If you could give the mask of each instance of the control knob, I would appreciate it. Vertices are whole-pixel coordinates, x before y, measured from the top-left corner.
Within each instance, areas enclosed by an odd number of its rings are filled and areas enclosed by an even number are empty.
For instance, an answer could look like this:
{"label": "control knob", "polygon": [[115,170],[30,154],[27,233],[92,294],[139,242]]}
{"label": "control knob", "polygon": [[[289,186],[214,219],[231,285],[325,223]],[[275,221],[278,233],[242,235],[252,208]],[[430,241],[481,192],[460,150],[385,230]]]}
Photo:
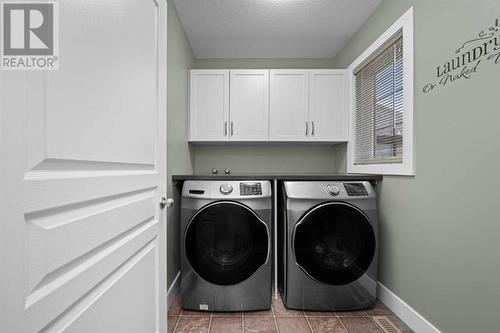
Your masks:
{"label": "control knob", "polygon": [[229,184],[224,184],[220,186],[220,190],[221,194],[226,195],[228,195],[233,191],[233,187]]}
{"label": "control knob", "polygon": [[326,186],[326,190],[330,195],[335,196],[339,195],[340,191],[339,186],[330,184]]}

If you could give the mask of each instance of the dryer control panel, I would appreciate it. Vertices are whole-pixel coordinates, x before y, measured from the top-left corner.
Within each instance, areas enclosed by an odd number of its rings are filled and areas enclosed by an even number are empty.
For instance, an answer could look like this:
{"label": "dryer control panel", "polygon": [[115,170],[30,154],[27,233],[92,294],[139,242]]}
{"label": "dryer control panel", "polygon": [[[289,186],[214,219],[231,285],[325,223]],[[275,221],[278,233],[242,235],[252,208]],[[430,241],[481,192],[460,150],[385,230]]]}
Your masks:
{"label": "dryer control panel", "polygon": [[376,197],[376,194],[371,184],[367,181],[337,181],[287,181],[283,183],[284,185],[286,195],[288,199],[317,200],[354,200],[368,200]]}

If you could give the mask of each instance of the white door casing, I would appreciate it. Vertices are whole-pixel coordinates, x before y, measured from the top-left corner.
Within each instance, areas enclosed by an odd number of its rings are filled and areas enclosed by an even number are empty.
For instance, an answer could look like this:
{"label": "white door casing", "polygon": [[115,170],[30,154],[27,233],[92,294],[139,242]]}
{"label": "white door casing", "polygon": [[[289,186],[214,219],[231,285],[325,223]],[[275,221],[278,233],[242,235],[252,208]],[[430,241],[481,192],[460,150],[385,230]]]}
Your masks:
{"label": "white door casing", "polygon": [[0,332],[166,332],[166,214],[157,205],[166,190],[166,2],[159,0],[92,0],[84,1],[59,1],[60,25],[60,66],[58,71],[46,72],[1,71],[0,79]]}
{"label": "white door casing", "polygon": [[270,141],[307,141],[310,132],[308,120],[309,118],[309,70],[270,70]]}
{"label": "white door casing", "polygon": [[230,70],[230,140],[235,141],[269,141],[269,70]]}
{"label": "white door casing", "polygon": [[310,131],[309,141],[334,141],[339,142],[348,140],[348,110],[347,106],[348,96],[348,86],[346,70],[332,69],[325,70],[310,70],[310,105],[309,109]]}
{"label": "white door casing", "polygon": [[190,94],[189,127],[189,141],[225,141],[229,140],[229,70],[190,70]]}

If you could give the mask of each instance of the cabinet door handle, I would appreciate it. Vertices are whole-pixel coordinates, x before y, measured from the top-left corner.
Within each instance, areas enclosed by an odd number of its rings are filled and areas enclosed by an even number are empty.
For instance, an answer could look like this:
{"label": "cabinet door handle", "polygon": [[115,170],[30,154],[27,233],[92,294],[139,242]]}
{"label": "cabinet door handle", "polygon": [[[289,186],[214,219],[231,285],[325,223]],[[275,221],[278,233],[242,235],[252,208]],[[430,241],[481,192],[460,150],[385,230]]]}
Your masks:
{"label": "cabinet door handle", "polygon": [[235,135],[234,134],[234,125],[232,120],[231,122],[231,136]]}
{"label": "cabinet door handle", "polygon": [[227,121],[225,121],[224,126],[224,136],[227,136]]}
{"label": "cabinet door handle", "polygon": [[311,121],[312,130],[311,131],[311,135],[314,135],[315,130],[315,126],[314,121]]}
{"label": "cabinet door handle", "polygon": [[308,121],[305,121],[305,134],[307,137],[308,133]]}

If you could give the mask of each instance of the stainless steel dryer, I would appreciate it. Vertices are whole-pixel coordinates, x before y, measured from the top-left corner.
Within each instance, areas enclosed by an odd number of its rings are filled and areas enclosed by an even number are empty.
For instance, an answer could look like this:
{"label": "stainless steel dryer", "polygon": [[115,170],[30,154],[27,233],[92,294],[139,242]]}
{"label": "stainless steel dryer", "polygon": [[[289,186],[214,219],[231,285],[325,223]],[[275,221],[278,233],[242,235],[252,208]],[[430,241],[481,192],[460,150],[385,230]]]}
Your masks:
{"label": "stainless steel dryer", "polygon": [[278,233],[280,251],[278,260],[280,269],[278,276],[279,288],[286,306],[294,309],[328,311],[353,310],[373,307],[376,300],[377,272],[377,217],[376,194],[369,182],[323,182],[308,181],[306,182],[284,182],[282,187],[281,216]]}
{"label": "stainless steel dryer", "polygon": [[186,181],[183,186],[181,216],[181,295],[183,309],[214,311],[244,311],[270,309],[271,305],[271,292],[272,268],[271,245],[272,209],[271,186],[270,181]]}

